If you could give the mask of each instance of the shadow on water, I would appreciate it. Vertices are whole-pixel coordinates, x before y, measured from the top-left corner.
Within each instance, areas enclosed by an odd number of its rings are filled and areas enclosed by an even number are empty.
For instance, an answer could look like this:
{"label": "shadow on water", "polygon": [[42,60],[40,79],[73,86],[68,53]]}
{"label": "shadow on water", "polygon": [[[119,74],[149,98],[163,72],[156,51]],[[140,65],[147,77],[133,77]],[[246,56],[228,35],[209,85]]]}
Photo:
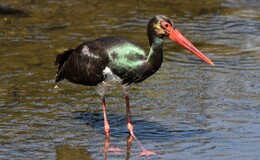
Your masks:
{"label": "shadow on water", "polygon": [[[207,130],[201,129],[192,129],[174,130],[174,128],[170,128],[161,124],[144,120],[138,117],[132,117],[132,119],[134,126],[134,130],[137,137],[142,140],[153,140],[158,141],[177,140],[190,138],[195,136],[202,135],[208,132]],[[75,112],[73,117],[78,120],[82,121],[86,124],[90,126],[94,129],[99,132],[104,132],[103,127],[104,129],[103,114],[101,113],[79,112]],[[113,137],[120,137],[118,138],[126,137],[130,134],[129,133],[126,126],[126,119],[124,115],[122,115],[108,114],[110,126],[111,128],[110,135]]]}
{"label": "shadow on water", "polygon": [[[197,138],[199,142],[203,139],[204,143],[202,144],[198,143],[191,146],[185,147],[186,149],[207,144],[211,141],[211,137],[207,133],[211,132],[203,129],[181,129],[177,130],[161,124],[154,122],[147,121],[137,117],[131,117],[134,124],[134,132],[137,137],[141,142],[145,142],[144,147],[150,147],[153,151],[161,153],[167,152],[168,149],[164,151],[159,147],[156,149],[148,144],[153,143],[159,145],[163,143],[166,144],[169,142],[168,146],[169,148],[187,143],[194,142]],[[138,143],[132,139],[127,130],[125,125],[126,119],[124,115],[108,114],[111,130],[110,135],[112,139],[112,146],[118,146],[127,152],[118,152],[115,154],[107,152],[102,152],[104,159],[109,158],[121,158],[130,159],[131,157],[141,159],[145,157],[139,157],[136,153],[141,151],[141,147],[137,146],[132,147],[132,143]],[[90,126],[98,133],[104,136],[105,136],[103,129],[103,113],[78,112],[73,112],[73,118],[82,122]],[[104,149],[111,143],[106,143],[107,139],[105,137],[104,142]],[[165,157],[162,154],[162,159],[167,158],[169,160],[170,156],[166,154]],[[148,159],[156,159],[161,158],[157,156],[153,156]],[[190,128],[196,128],[191,126]]]}

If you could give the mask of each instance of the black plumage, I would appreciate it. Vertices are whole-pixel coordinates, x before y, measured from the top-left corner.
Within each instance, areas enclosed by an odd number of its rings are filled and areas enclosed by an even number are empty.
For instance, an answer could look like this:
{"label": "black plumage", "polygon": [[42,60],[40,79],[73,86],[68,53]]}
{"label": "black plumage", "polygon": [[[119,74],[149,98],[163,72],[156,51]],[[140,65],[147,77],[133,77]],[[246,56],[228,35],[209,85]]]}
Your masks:
{"label": "black plumage", "polygon": [[[142,81],[148,77],[156,71],[159,67],[155,70],[149,69],[155,67],[146,61],[147,56],[141,46],[138,45],[130,40],[124,38],[116,37],[106,37],[87,42],[80,45],[75,49],[71,49],[66,51],[61,54],[57,55],[55,63],[57,65],[59,65],[58,70],[55,81],[56,83],[64,79],[70,80],[68,81],[72,82],[92,86],[96,85],[102,82],[106,77],[103,71],[107,67],[116,75],[122,80],[122,84],[138,83]],[[118,51],[122,45],[128,45],[135,48],[129,51],[127,50],[122,51],[125,53],[118,53]],[[122,57],[126,58],[129,63],[140,62],[135,66],[130,66],[130,64],[125,64],[119,63]],[[140,53],[134,53],[138,51],[137,50],[142,52]]]}
{"label": "black plumage", "polygon": [[106,55],[101,41],[93,41],[85,43],[84,43],[79,46],[75,49],[71,49],[61,54],[57,55],[56,59],[55,64],[59,64],[58,71],[56,75],[56,79],[55,82],[59,82],[65,78],[71,82],[77,83],[85,85],[89,85],[91,86],[96,85],[101,82],[104,78],[103,71],[107,65],[108,63],[108,56]]}

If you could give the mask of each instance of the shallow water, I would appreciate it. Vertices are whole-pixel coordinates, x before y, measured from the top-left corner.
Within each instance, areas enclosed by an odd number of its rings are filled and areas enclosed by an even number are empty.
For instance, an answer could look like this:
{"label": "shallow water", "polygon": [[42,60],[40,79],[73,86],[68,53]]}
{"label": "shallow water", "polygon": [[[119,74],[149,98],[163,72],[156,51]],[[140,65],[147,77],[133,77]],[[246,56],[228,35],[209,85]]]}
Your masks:
{"label": "shallow water", "polygon": [[[131,109],[136,135],[141,141],[145,147],[163,156],[161,159],[236,159],[260,159],[260,59],[260,3],[256,0],[213,0],[208,2],[204,1],[181,0],[169,1],[133,1],[124,3],[120,1],[102,2],[77,0],[73,1],[32,1],[28,0],[18,1],[0,1],[0,137],[0,159],[104,159],[103,149],[105,137],[103,130],[103,119],[100,98],[96,93],[94,88],[70,83],[66,81],[60,82],[58,90],[54,89],[54,81],[56,69],[54,65],[55,55],[66,49],[74,47],[82,42],[105,36],[123,36],[138,42],[148,51],[148,43],[145,30],[148,20],[157,14],[163,14],[172,18],[177,28],[215,63],[215,68],[202,62],[174,43],[165,38],[164,51],[164,62],[160,70],[153,76],[140,84],[132,86],[131,95]],[[108,114],[111,125],[111,145],[130,151],[125,153],[107,153],[107,159],[143,159],[137,156],[141,149],[135,141],[127,145],[128,134],[125,123],[125,103],[120,91],[116,88],[107,95]],[[149,157],[154,160],[159,157]]]}

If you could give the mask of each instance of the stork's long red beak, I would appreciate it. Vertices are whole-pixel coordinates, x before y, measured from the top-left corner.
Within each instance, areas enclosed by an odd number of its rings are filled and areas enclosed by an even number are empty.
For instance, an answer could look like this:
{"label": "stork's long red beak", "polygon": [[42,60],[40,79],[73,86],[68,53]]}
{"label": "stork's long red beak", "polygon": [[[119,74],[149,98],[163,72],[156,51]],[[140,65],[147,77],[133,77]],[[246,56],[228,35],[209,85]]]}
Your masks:
{"label": "stork's long red beak", "polygon": [[192,44],[176,29],[173,29],[172,27],[169,23],[165,22],[161,22],[161,25],[165,28],[167,33],[169,34],[169,38],[175,41],[195,55],[209,64],[213,66],[214,66],[214,63],[201,52]]}

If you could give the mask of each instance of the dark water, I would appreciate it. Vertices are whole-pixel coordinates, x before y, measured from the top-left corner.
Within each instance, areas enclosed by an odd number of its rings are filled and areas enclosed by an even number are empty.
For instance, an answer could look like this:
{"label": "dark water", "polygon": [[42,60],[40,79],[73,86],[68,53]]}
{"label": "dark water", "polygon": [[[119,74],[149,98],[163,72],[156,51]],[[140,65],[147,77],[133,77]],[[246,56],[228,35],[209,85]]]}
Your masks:
{"label": "dark water", "polygon": [[[210,58],[215,62],[216,66],[212,67],[202,62],[177,45],[166,39],[164,46],[164,62],[162,67],[154,76],[140,84],[132,86],[131,97],[132,113],[136,135],[147,148],[159,154],[163,155],[163,159],[194,159],[199,160],[204,159],[253,160],[260,159],[260,49],[260,2],[256,0],[229,0],[195,1],[191,0],[159,1],[122,1],[105,2],[76,0],[55,1],[51,0],[43,1],[28,0],[18,1],[0,1],[0,133],[0,159],[103,159],[103,148],[105,137],[103,130],[103,119],[100,98],[96,93],[94,88],[77,85],[64,81],[59,86],[59,90],[53,89],[56,68],[53,64],[56,54],[66,49],[74,47],[82,42],[105,36],[122,36],[127,37],[141,44],[148,50],[148,43],[145,30],[148,20],[157,14],[163,14],[171,17],[179,30]],[[128,134],[125,123],[125,102],[119,90],[115,89],[107,97],[108,114],[111,125],[111,143],[115,146],[126,150]],[[107,153],[107,159],[143,159],[137,156],[141,150],[134,140],[128,153]],[[149,157],[154,160],[159,157]]]}

